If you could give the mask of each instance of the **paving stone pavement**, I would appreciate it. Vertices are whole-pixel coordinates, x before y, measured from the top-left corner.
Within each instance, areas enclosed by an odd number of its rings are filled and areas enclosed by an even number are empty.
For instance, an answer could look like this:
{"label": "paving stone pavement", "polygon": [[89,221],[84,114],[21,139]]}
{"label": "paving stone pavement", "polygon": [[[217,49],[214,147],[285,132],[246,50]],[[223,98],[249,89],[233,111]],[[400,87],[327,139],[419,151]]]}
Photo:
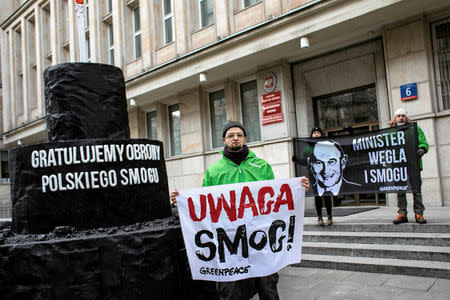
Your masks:
{"label": "paving stone pavement", "polygon": [[[337,299],[380,299],[410,300],[415,299],[446,300],[450,299],[450,280],[446,279],[425,277],[349,271],[345,270],[293,267],[288,266],[278,272],[280,276],[278,287],[280,298],[282,300],[312,299],[316,300]],[[334,222],[347,224],[364,223],[392,224],[392,220],[396,217],[396,207],[379,207],[381,208],[343,217],[334,217]],[[443,207],[427,207],[424,214],[429,224],[450,224],[450,206]],[[409,200],[408,215],[410,222],[414,222],[412,204]],[[303,219],[305,224],[315,224],[317,220],[316,216]],[[257,295],[251,300],[259,300]]]}
{"label": "paving stone pavement", "polygon": [[[430,299],[437,300],[450,298],[450,280],[424,277],[399,275],[359,272],[340,270],[294,267],[287,267],[279,272],[280,278],[278,285],[279,294],[281,300],[310,299],[320,300],[329,299],[398,299]],[[260,299],[255,295],[254,300]]]}

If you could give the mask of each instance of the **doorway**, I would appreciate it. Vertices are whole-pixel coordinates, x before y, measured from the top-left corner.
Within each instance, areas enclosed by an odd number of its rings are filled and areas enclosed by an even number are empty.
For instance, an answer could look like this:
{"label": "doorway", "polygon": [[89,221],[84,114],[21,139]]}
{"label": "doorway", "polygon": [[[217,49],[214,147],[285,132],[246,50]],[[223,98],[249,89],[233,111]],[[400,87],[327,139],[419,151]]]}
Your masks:
{"label": "doorway", "polygon": [[[310,136],[310,129],[314,127],[320,127],[328,137],[368,132],[382,128],[382,124],[388,124],[389,116],[388,101],[381,40],[375,40],[297,63],[293,65],[294,89],[298,137]],[[355,205],[386,205],[386,194],[359,194],[334,197],[334,206]]]}
{"label": "doorway", "polygon": [[[315,124],[322,129],[326,136],[331,137],[363,133],[379,129],[377,101],[375,84],[371,84],[365,86],[357,87],[350,90],[342,91],[327,95],[318,96],[313,98],[315,120]],[[364,205],[386,205],[386,199],[385,194],[358,194],[354,195],[333,196],[333,206],[344,206],[353,205],[357,206]]]}

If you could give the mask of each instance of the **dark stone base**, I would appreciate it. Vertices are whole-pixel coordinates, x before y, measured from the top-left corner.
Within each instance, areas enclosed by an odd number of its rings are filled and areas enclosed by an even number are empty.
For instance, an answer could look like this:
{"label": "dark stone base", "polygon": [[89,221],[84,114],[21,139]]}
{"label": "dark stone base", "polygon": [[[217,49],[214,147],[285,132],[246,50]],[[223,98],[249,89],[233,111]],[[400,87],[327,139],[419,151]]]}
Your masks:
{"label": "dark stone base", "polygon": [[[3,240],[4,245],[0,245],[0,294],[2,299],[218,299],[214,282],[192,281],[189,269],[180,227],[169,218],[150,223],[94,231],[68,233],[73,238],[62,238],[39,242],[13,243],[33,239],[43,239],[52,235],[14,235]],[[141,227],[143,228],[128,232]]]}

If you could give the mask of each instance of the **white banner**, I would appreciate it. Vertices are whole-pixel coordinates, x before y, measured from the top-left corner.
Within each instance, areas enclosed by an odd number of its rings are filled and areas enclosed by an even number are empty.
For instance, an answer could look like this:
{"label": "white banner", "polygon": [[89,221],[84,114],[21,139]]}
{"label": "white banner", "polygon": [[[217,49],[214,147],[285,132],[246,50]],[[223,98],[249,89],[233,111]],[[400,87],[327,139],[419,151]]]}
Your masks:
{"label": "white banner", "polygon": [[215,281],[234,281],[247,278],[265,276],[275,273],[287,265],[300,262],[303,231],[303,224],[305,191],[300,182],[300,178],[291,178],[287,179],[251,182],[207,187],[188,190],[180,190],[177,202],[185,245],[193,279]]}

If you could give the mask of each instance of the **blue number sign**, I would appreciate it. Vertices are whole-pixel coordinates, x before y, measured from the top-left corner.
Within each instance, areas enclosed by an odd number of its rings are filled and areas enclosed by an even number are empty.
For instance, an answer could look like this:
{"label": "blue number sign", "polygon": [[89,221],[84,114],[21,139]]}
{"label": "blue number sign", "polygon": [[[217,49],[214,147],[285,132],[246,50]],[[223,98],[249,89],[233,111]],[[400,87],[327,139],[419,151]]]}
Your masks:
{"label": "blue number sign", "polygon": [[417,89],[417,84],[415,83],[411,83],[409,84],[403,85],[400,87],[401,91],[401,100],[403,101],[410,100],[418,98]]}

